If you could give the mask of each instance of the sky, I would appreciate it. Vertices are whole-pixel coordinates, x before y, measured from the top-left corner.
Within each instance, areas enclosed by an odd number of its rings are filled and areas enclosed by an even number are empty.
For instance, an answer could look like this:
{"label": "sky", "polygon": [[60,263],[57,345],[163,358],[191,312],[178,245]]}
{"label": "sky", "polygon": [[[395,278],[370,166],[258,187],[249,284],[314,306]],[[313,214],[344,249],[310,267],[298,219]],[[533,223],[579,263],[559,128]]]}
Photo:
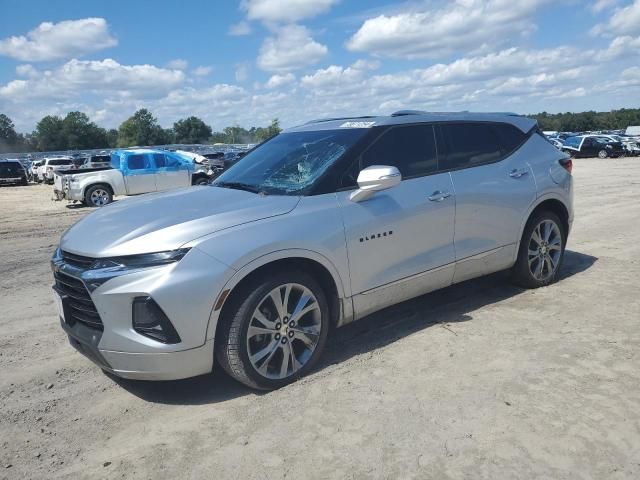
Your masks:
{"label": "sky", "polygon": [[148,108],[166,128],[179,119],[196,114],[217,130],[230,125],[261,126],[278,117],[285,128],[316,118],[391,113],[402,108],[435,111],[508,111],[526,113],[640,108],[640,0],[262,0],[0,0],[0,112],[12,118],[18,131],[30,132],[44,115],[62,115],[78,109],[103,127],[116,127],[139,108]]}

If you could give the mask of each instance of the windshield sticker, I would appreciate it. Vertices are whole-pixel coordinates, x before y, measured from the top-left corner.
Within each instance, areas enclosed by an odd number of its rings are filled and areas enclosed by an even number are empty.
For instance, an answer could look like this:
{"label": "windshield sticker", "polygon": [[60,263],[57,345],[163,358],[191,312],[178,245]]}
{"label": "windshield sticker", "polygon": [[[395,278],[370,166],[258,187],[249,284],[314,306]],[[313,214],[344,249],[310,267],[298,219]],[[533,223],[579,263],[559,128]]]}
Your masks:
{"label": "windshield sticker", "polygon": [[370,128],[375,125],[375,122],[369,121],[370,122],[360,121],[350,121],[344,123],[340,125],[340,128]]}

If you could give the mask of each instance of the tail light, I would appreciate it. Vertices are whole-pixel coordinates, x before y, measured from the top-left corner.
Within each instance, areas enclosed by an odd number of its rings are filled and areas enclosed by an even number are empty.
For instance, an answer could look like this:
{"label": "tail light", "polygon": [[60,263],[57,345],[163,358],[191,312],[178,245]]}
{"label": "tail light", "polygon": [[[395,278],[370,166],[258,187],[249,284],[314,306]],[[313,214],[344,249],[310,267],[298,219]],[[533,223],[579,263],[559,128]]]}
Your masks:
{"label": "tail light", "polygon": [[573,165],[572,160],[571,158],[567,158],[565,159],[559,160],[560,165],[569,173],[571,174]]}

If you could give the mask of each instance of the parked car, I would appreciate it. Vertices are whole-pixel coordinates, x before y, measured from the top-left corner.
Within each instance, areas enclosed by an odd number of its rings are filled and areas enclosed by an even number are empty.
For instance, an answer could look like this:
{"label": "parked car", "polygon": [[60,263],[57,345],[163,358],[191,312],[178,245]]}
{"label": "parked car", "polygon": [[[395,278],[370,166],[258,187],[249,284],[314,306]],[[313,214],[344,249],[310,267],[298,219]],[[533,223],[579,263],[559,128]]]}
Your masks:
{"label": "parked car", "polygon": [[571,160],[542,137],[535,120],[508,114],[398,112],[392,116],[320,120],[285,131],[255,148],[209,186],[179,190],[119,202],[84,217],[64,234],[52,260],[61,324],[72,345],[105,370],[122,377],[154,380],[183,378],[211,372],[215,357],[231,376],[252,388],[271,389],[283,386],[308,372],[320,358],[331,325],[340,327],[390,305],[469,279],[509,268],[516,284],[533,289],[557,281],[573,217]]}
{"label": "parked car", "polygon": [[85,172],[81,170],[69,172],[59,172],[55,179],[54,193],[57,199],[84,202],[87,206],[97,207],[112,203],[114,195],[135,195],[152,192],[168,190],[191,185],[193,163],[171,152],[145,149],[115,151],[111,155],[111,168],[100,168]]}
{"label": "parked car", "polygon": [[45,157],[37,170],[37,178],[38,183],[54,184],[54,173],[58,170],[71,169],[76,168],[72,158],[70,157]]}
{"label": "parked car", "polygon": [[624,136],[619,135],[615,134],[604,134],[599,136],[609,142],[617,142],[621,143],[624,150],[624,154],[630,156],[635,156],[640,155],[640,146],[634,137]]}
{"label": "parked car", "polygon": [[0,159],[0,185],[28,185],[28,173],[20,161],[12,159]]}
{"label": "parked car", "polygon": [[573,157],[598,157],[602,159],[609,157],[618,157],[623,156],[625,151],[622,143],[608,141],[599,136],[587,136],[583,135],[579,136],[569,137],[564,140],[562,150]]}
{"label": "parked car", "polygon": [[79,168],[84,170],[88,169],[105,168],[111,168],[111,155],[107,154],[100,154],[98,155],[93,155],[86,157],[82,158],[82,162],[79,167]]}
{"label": "parked car", "polygon": [[39,183],[38,174],[38,168],[42,165],[43,161],[44,160],[37,160],[32,162],[32,164],[30,168],[32,181],[37,182]]}
{"label": "parked car", "polygon": [[176,150],[175,153],[194,162],[194,171],[192,175],[192,185],[207,185],[214,176],[212,168],[216,168],[210,165],[210,159],[204,156],[194,152],[180,150]]}

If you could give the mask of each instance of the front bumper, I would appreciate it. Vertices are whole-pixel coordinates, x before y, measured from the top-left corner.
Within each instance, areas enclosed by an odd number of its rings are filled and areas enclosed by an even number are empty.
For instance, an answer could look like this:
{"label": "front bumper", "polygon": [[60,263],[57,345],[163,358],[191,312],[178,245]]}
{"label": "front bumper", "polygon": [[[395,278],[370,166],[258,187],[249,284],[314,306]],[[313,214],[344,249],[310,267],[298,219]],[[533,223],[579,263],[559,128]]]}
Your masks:
{"label": "front bumper", "polygon": [[69,342],[75,349],[102,369],[118,377],[137,380],[175,380],[187,378],[211,372],[213,364],[214,340],[208,340],[202,347],[171,353],[133,353],[102,350],[98,347],[101,336],[100,332],[77,323],[72,327],[61,320],[61,326],[68,336]]}
{"label": "front bumper", "polygon": [[0,178],[0,184],[14,184],[21,183],[26,181],[26,179],[22,177],[13,177],[9,178]]}
{"label": "front bumper", "polygon": [[[147,380],[175,380],[212,372],[215,325],[209,325],[214,302],[218,293],[234,271],[200,251],[192,249],[183,259],[176,263],[160,267],[149,268],[115,276],[96,286],[101,270],[77,270],[70,265],[54,261],[54,269],[83,282],[91,290],[90,295],[102,323],[102,329],[95,328],[80,321],[61,321],[61,325],[73,347],[104,370],[124,378]],[[149,296],[156,301],[180,336],[180,343],[165,344],[143,335],[132,329],[132,301],[139,296]],[[63,307],[65,317],[69,320],[68,311]]]}

